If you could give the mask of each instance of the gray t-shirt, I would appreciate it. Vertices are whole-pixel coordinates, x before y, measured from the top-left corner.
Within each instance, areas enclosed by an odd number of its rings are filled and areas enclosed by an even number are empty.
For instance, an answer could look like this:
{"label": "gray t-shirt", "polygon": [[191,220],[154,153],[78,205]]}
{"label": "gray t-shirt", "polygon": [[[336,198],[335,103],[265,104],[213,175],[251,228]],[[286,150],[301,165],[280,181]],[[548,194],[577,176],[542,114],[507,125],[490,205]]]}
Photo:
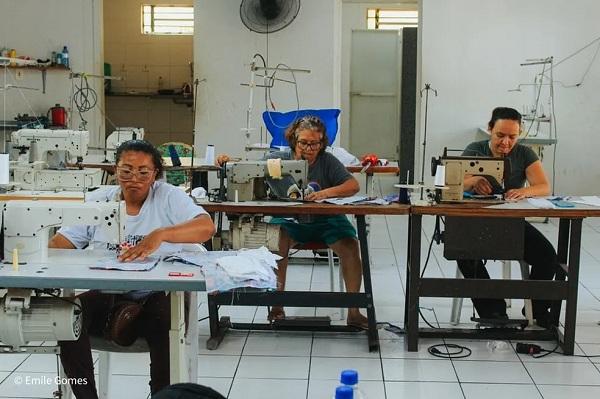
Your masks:
{"label": "gray t-shirt", "polygon": [[[324,152],[319,155],[313,165],[309,165],[308,176],[308,181],[318,183],[321,189],[324,189],[340,185],[352,177],[345,167],[335,156],[328,152]],[[280,158],[283,160],[289,160],[293,159],[291,150],[286,150],[284,151],[275,151],[270,153],[265,156],[265,159],[273,159]]]}
{"label": "gray t-shirt", "polygon": [[[539,159],[538,157],[532,149],[526,146],[517,143],[507,157],[509,161],[510,169],[510,174],[504,185],[506,190],[519,188],[523,187],[526,181],[526,169],[528,167]],[[491,157],[493,156],[489,144],[489,140],[485,140],[481,141],[473,142],[467,146],[462,155],[467,156],[478,156]]]}

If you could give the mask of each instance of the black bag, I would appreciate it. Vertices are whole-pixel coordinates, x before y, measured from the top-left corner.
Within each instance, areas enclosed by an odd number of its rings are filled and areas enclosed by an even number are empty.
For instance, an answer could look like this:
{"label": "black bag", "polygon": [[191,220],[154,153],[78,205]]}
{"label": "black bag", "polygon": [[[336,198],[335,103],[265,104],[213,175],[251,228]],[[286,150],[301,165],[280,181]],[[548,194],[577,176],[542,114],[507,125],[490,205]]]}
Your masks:
{"label": "black bag", "polygon": [[132,301],[124,301],[116,304],[112,307],[104,332],[104,337],[109,341],[111,341],[121,346],[130,346],[135,342],[138,336],[137,320],[143,309],[143,305]]}

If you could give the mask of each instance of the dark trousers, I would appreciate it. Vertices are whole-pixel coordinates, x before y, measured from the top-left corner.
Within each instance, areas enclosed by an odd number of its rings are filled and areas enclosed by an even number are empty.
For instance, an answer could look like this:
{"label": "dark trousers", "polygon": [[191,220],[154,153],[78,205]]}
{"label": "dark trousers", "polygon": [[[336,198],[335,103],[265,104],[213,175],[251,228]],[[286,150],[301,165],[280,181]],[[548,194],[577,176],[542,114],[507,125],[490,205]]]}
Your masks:
{"label": "dark trousers", "polygon": [[[552,280],[554,277],[559,266],[556,252],[552,245],[540,231],[533,227],[530,223],[526,222],[524,233],[524,261],[531,265],[530,275],[530,279],[535,280]],[[485,318],[497,318],[495,317],[506,315],[506,303],[503,299],[481,298],[472,298],[473,303],[480,317]],[[465,278],[489,279],[490,277],[482,260],[457,260],[458,267]],[[541,300],[534,300],[532,304],[533,310],[533,317],[539,321],[541,319],[545,322],[548,316],[548,309],[553,301]]]}
{"label": "dark trousers", "polygon": [[[83,326],[80,338],[76,341],[59,341],[61,351],[60,358],[67,377],[85,379],[85,384],[71,384],[74,395],[78,399],[97,399],[98,395],[96,390],[90,340],[90,335],[102,337],[104,332],[109,314],[114,304],[127,299],[122,294],[106,294],[95,291],[89,291],[78,296],[81,301],[83,314]],[[138,336],[146,339],[150,352],[150,385],[152,395],[170,384],[169,352],[170,304],[170,297],[162,292],[157,292],[150,295],[143,304],[143,310],[138,319]],[[186,327],[188,312],[186,310]],[[186,301],[186,309],[190,302]]]}

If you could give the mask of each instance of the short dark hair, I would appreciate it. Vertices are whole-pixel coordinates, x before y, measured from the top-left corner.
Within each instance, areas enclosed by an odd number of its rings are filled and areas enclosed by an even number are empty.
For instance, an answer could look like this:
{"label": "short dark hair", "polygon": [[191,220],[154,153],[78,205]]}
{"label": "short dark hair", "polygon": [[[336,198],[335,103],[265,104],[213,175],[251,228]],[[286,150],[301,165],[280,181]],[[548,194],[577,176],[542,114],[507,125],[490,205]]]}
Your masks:
{"label": "short dark hair", "polygon": [[285,133],[285,137],[291,148],[294,152],[297,144],[299,130],[300,131],[305,130],[314,130],[322,133],[320,153],[323,153],[328,145],[328,139],[325,125],[319,117],[311,115],[306,115],[306,116],[296,119],[288,128]]}
{"label": "short dark hair", "polygon": [[493,111],[490,121],[488,123],[488,130],[492,130],[497,120],[502,119],[512,120],[517,121],[520,125],[522,120],[522,116],[516,109],[508,107],[496,107]]}
{"label": "short dark hair", "polygon": [[124,152],[132,151],[145,153],[151,156],[154,166],[157,172],[156,176],[161,177],[164,169],[163,160],[161,155],[159,151],[149,142],[145,140],[130,140],[124,142],[117,148],[115,157],[117,165],[121,158],[121,157]]}

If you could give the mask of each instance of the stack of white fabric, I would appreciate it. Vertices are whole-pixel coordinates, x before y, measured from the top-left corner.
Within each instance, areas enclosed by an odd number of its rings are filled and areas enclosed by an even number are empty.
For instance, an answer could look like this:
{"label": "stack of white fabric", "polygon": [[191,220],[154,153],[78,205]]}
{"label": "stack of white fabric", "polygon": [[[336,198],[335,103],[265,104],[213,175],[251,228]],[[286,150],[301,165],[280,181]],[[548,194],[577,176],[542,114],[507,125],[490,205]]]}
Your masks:
{"label": "stack of white fabric", "polygon": [[240,249],[235,256],[224,256],[216,259],[216,264],[224,270],[232,279],[241,281],[252,280],[267,280],[276,279],[273,269],[277,268],[277,261],[282,258],[278,255],[272,253],[264,246],[257,249]]}

